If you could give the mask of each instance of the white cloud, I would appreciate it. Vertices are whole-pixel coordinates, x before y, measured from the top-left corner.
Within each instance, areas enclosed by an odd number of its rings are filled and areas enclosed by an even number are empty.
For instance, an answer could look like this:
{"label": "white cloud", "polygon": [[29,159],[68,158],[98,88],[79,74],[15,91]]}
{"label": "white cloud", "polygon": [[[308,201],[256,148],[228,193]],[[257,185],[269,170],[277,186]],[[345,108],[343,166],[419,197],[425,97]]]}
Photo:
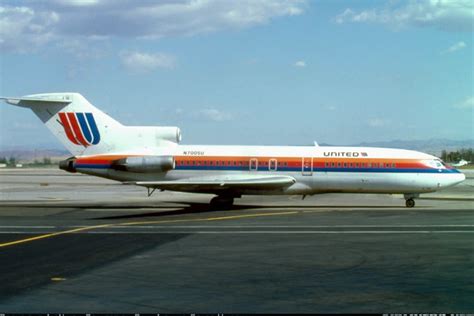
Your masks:
{"label": "white cloud", "polygon": [[466,47],[466,45],[463,41],[459,41],[461,42],[458,42],[449,47],[448,49],[442,52],[442,54],[448,53],[452,53],[456,51],[460,50]]}
{"label": "white cloud", "polygon": [[230,113],[226,112],[213,108],[208,108],[200,110],[197,113],[198,116],[214,121],[219,121],[217,122],[233,120],[234,116]]}
{"label": "white cloud", "polygon": [[57,48],[78,58],[79,59],[98,59],[103,57],[107,55],[107,45],[103,45],[101,41],[97,39],[73,38],[72,39],[59,41],[56,45]]}
{"label": "white cloud", "polygon": [[93,6],[99,4],[99,1],[101,0],[55,0],[56,3],[67,6],[69,5],[72,6]]}
{"label": "white cloud", "polygon": [[474,4],[473,0],[424,0],[420,1],[410,1],[406,4],[395,6],[400,2],[394,2],[384,9],[369,9],[356,12],[349,8],[334,18],[335,22],[340,24],[348,22],[359,23],[378,23],[390,25],[397,28],[409,26],[428,27],[433,27],[447,31],[454,31],[473,32]]}
{"label": "white cloud", "polygon": [[464,100],[458,103],[453,105],[454,108],[463,109],[474,109],[474,96],[470,96],[472,97],[468,97]]}
{"label": "white cloud", "polygon": [[300,61],[296,61],[294,64],[295,67],[302,67],[300,68],[306,67],[306,62],[302,60],[298,60]]}
{"label": "white cloud", "polygon": [[368,121],[368,125],[372,127],[383,127],[387,125],[388,123],[388,121],[381,118],[373,118]]}
{"label": "white cloud", "polygon": [[162,53],[155,53],[153,54],[134,51],[135,52],[123,52],[119,54],[119,56],[124,67],[128,70],[133,73],[147,73],[155,70],[159,68],[175,68],[176,60],[174,56]]}
{"label": "white cloud", "polygon": [[29,51],[33,47],[39,47],[53,40],[84,38],[144,38],[153,39],[176,36],[190,36],[198,34],[229,30],[242,29],[268,23],[274,18],[299,15],[303,13],[306,6],[306,0],[194,0],[137,1],[127,0],[120,1],[102,0],[67,0],[37,1],[19,0],[16,6],[5,5],[0,7],[0,48],[5,51]]}
{"label": "white cloud", "polygon": [[237,117],[241,115],[224,110],[212,107],[206,107],[200,108],[193,110],[186,110],[180,107],[178,107],[173,110],[175,116],[185,119],[213,121],[217,122],[221,122],[233,120]]}
{"label": "white cloud", "polygon": [[60,17],[56,12],[50,11],[42,11],[38,12],[31,8],[22,6],[20,7],[4,7],[0,6],[0,49],[6,51],[15,51],[23,53],[29,51],[34,50],[46,44],[56,38],[54,30],[60,21]]}

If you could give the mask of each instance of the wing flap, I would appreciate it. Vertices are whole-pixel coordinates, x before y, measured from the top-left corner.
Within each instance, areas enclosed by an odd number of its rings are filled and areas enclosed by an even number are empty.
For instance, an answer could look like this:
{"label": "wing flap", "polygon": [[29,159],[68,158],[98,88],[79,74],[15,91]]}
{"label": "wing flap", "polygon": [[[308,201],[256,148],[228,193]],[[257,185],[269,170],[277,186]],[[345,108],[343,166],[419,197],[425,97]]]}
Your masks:
{"label": "wing flap", "polygon": [[225,190],[237,190],[241,189],[260,190],[276,189],[286,187],[295,183],[296,181],[293,177],[287,176],[272,176],[268,177],[242,177],[234,178],[230,177],[222,178],[204,179],[206,178],[197,179],[189,178],[189,179],[169,181],[139,181],[134,183],[134,184],[145,187],[169,190],[182,190],[186,191],[191,190],[201,191],[218,190],[218,191]]}

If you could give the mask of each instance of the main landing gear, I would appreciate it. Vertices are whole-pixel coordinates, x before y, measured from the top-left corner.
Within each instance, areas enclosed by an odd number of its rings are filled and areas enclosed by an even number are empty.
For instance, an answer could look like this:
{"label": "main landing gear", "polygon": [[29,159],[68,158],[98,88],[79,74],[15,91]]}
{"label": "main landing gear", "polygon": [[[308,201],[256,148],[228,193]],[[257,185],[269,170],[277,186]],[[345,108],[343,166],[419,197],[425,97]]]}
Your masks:
{"label": "main landing gear", "polygon": [[404,197],[406,201],[406,206],[407,208],[411,208],[415,206],[415,202],[414,198],[418,198],[419,196],[419,194],[404,194]]}
{"label": "main landing gear", "polygon": [[234,197],[230,196],[217,196],[213,198],[212,198],[210,202],[210,205],[211,209],[228,209],[232,207],[234,201]]}
{"label": "main landing gear", "polygon": [[406,200],[406,207],[411,208],[415,206],[415,202],[414,199],[410,199],[412,198]]}

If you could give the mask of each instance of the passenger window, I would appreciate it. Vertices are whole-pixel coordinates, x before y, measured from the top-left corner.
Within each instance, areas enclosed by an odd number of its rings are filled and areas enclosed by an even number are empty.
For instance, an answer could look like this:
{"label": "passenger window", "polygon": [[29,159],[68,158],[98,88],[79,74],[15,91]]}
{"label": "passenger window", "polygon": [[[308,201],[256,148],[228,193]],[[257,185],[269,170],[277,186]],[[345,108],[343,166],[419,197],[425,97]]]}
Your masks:
{"label": "passenger window", "polygon": [[337,164],[338,167],[341,167],[341,163],[339,161]]}
{"label": "passenger window", "polygon": [[355,166],[357,169],[359,167],[359,163],[356,163]]}
{"label": "passenger window", "polygon": [[344,163],[343,166],[346,167],[347,167],[347,163]]}
{"label": "passenger window", "polygon": [[331,164],[332,167],[335,167],[335,163],[333,161]]}

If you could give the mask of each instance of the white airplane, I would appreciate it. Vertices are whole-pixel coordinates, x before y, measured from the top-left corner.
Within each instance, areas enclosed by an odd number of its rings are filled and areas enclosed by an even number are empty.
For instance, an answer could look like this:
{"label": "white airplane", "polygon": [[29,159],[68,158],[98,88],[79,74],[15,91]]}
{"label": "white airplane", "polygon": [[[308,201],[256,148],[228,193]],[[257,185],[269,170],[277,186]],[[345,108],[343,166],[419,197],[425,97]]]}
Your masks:
{"label": "white airplane", "polygon": [[457,163],[450,164],[454,167],[459,167],[464,166],[469,164],[470,162],[463,159],[462,159]]}
{"label": "white airplane", "polygon": [[305,146],[233,146],[179,145],[181,138],[180,129],[176,127],[124,126],[92,105],[79,93],[49,93],[30,95],[19,98],[1,98],[10,104],[30,108],[74,156],[60,163],[60,168],[70,172],[78,172],[146,187],[150,196],[156,189],[163,190],[216,194],[210,203],[214,207],[230,207],[235,199],[245,195],[299,195],[303,196],[324,193],[373,193],[404,194],[407,207],[413,207],[420,193],[433,192],[459,183],[466,179],[463,173],[445,164],[437,157],[415,151],[364,147],[339,147]]}

